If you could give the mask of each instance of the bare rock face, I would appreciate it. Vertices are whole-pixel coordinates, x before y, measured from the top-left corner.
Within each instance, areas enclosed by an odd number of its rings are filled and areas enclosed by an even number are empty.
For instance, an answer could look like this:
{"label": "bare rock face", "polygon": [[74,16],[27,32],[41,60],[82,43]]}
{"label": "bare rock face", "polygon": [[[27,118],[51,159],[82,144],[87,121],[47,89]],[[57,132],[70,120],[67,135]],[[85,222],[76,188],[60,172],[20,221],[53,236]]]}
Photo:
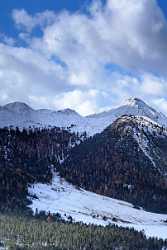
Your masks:
{"label": "bare rock face", "polygon": [[96,135],[72,150],[71,154],[62,166],[58,167],[61,175],[74,184],[94,192],[131,202],[137,206],[141,206],[149,210],[159,212],[167,212],[167,205],[166,201],[167,197],[167,180],[166,176],[167,172],[167,130],[149,119],[138,116],[123,116],[118,119],[101,133]]}

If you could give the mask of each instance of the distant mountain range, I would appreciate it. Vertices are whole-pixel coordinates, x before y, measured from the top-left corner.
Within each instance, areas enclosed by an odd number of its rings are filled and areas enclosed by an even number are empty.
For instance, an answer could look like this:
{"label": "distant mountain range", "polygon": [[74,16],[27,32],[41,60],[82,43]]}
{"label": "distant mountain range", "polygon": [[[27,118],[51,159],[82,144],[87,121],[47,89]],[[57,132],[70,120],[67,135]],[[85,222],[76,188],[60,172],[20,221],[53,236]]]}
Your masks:
{"label": "distant mountain range", "polygon": [[167,117],[161,113],[156,111],[141,100],[137,98],[129,98],[125,103],[125,104],[117,108],[104,112],[84,117],[79,114],[75,111],[70,109],[66,109],[58,111],[43,109],[35,110],[28,106],[27,104],[19,102],[10,103],[0,108],[0,127],[9,126],[13,125],[14,126],[23,127],[28,128],[29,126],[34,127],[46,127],[53,126],[62,127],[66,128],[72,125],[73,131],[82,132],[86,131],[89,135],[93,135],[97,133],[101,132],[109,125],[119,117],[123,115],[132,115],[146,117],[159,124],[163,126],[167,126]]}

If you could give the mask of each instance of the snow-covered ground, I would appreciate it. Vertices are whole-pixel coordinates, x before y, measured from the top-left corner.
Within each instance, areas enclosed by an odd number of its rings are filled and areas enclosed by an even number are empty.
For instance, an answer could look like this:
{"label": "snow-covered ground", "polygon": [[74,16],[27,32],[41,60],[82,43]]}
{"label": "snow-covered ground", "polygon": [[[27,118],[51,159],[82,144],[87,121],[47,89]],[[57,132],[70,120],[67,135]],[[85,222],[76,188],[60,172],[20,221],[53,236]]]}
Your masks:
{"label": "snow-covered ground", "polygon": [[103,196],[77,188],[72,185],[68,183],[63,179],[58,176],[58,174],[54,174],[54,177],[51,185],[43,184],[35,184],[29,188],[29,193],[37,196],[39,199],[33,199],[30,206],[35,213],[36,207],[40,211],[45,211],[55,213],[60,213],[64,219],[68,219],[68,216],[71,216],[75,222],[83,222],[87,224],[91,223],[104,226],[110,223],[118,225],[124,227],[132,227],[139,231],[144,230],[147,236],[152,236],[164,239],[167,239],[167,223],[163,222],[167,219],[167,215],[151,213],[143,210],[134,209],[132,204],[122,201]]}
{"label": "snow-covered ground", "polygon": [[54,126],[67,128],[73,125],[72,131],[82,133],[86,131],[89,136],[93,135],[101,132],[118,118],[124,115],[130,115],[146,117],[159,124],[167,127],[167,117],[161,113],[156,111],[141,100],[134,98],[130,98],[121,106],[99,114],[95,114],[87,117],[82,116],[73,110],[69,109],[62,110],[58,111],[49,110],[45,109],[35,110],[30,107],[26,104],[18,102],[8,104],[0,108],[0,127],[9,126],[13,125],[15,127],[17,126],[21,128],[23,127],[28,128],[29,126],[34,127],[47,127]]}

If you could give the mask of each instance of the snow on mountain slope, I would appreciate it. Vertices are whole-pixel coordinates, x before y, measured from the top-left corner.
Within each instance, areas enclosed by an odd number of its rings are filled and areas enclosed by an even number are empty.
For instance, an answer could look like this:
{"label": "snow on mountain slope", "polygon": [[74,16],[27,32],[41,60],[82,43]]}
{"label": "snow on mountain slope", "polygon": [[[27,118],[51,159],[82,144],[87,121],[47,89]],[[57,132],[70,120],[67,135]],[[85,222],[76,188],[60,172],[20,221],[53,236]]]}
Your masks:
{"label": "snow on mountain slope", "polygon": [[65,128],[73,126],[73,131],[78,132],[83,132],[87,131],[88,135],[93,135],[101,132],[109,125],[119,117],[123,115],[128,115],[143,116],[147,117],[161,125],[167,126],[167,117],[161,113],[156,111],[141,100],[136,98],[130,98],[124,105],[106,112],[85,117],[82,116],[73,110],[69,109],[62,110],[58,111],[48,110],[47,109],[35,110],[31,108],[26,104],[17,102],[8,104],[0,108],[0,127],[9,126],[11,125],[21,127],[27,127],[31,126],[38,127],[46,127],[50,126],[65,127]]}
{"label": "snow on mountain slope", "polygon": [[[167,137],[167,129],[165,128],[161,128],[163,127],[149,118],[144,116],[123,116],[119,118],[119,123],[122,123],[123,128],[124,127],[125,133],[130,132],[130,129],[132,129],[134,138],[137,142],[139,146],[139,147],[148,158],[149,158],[155,168],[156,165],[151,155],[151,149],[155,146],[151,145],[151,138],[152,136],[157,138],[159,137],[163,138]],[[133,121],[134,125],[133,127],[130,127],[129,122]],[[127,125],[125,125],[123,126],[123,123]]]}
{"label": "snow on mountain slope", "polygon": [[158,112],[149,106],[144,102],[141,100],[137,98],[129,98],[123,105],[119,107],[106,112],[103,112],[99,114],[92,115],[87,117],[91,125],[94,133],[100,132],[118,118],[124,115],[128,115],[141,116],[146,117],[159,124],[166,127],[167,125],[167,117],[163,114],[159,112]]}
{"label": "snow on mountain slope", "polygon": [[152,236],[165,239],[167,238],[167,224],[163,221],[167,220],[167,215],[150,213],[145,211],[141,209],[135,209],[132,204],[123,201],[110,198],[86,191],[82,189],[78,189],[64,180],[60,178],[57,174],[55,174],[51,185],[43,184],[35,184],[29,188],[29,194],[36,195],[39,199],[33,199],[30,206],[35,213],[36,207],[40,211],[45,211],[53,213],[60,213],[64,219],[68,219],[68,216],[71,216],[75,222],[82,222],[88,224],[95,224],[104,226],[110,223],[112,224],[116,224],[123,227],[132,227],[139,231],[144,230],[147,236]]}
{"label": "snow on mountain slope", "polygon": [[166,123],[167,119],[167,117],[161,113],[156,111],[152,107],[148,106],[145,102],[137,98],[129,98],[129,99],[125,101],[123,105],[114,109],[109,110],[109,111],[89,116],[87,117],[94,118],[100,118],[107,117],[111,115],[113,116],[113,115],[117,116],[117,118],[123,115],[133,115],[144,116],[148,117],[153,120],[157,122],[164,123],[162,122]]}
{"label": "snow on mountain slope", "polygon": [[35,110],[30,107],[26,104],[18,102],[14,102],[16,103],[11,103],[4,106],[0,108],[0,127],[9,126],[13,126],[24,127],[28,128],[29,126],[34,127],[46,127],[51,126],[64,127],[68,127],[75,124],[82,123],[82,119],[83,119],[78,113],[72,110],[68,109],[57,111],[49,110],[45,109]]}
{"label": "snow on mountain slope", "polygon": [[17,102],[13,102],[15,103],[10,103],[4,106],[3,108],[8,110],[12,112],[19,113],[23,113],[21,114],[31,112],[34,110],[26,104],[25,103]]}

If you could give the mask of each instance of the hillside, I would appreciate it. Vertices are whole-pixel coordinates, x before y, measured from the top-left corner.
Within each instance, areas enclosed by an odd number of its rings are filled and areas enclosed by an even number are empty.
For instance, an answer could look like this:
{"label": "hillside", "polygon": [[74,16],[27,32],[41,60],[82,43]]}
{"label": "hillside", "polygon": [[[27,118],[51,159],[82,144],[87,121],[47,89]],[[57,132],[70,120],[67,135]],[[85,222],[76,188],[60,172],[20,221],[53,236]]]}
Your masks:
{"label": "hillside", "polygon": [[139,231],[143,230],[148,237],[156,237],[166,239],[167,231],[167,227],[166,223],[167,219],[167,215],[163,214],[158,214],[147,212],[142,209],[135,207],[131,204],[123,201],[114,199],[81,189],[79,189],[75,186],[70,184],[62,178],[61,179],[58,173],[54,173],[51,185],[38,183],[34,184],[29,187],[29,194],[33,196],[31,207],[34,213],[43,211],[54,214],[59,213],[65,221],[82,222],[89,224],[100,225],[104,226],[109,225],[115,225],[123,227],[134,228]]}
{"label": "hillside", "polygon": [[28,185],[37,182],[45,183],[49,183],[52,179],[52,170],[56,164],[63,162],[68,155],[71,148],[75,146],[75,144],[79,143],[83,138],[64,130],[60,129],[60,128],[27,130],[11,129],[5,128],[0,130],[0,184],[0,210],[6,210],[10,209],[12,210],[16,208],[25,209],[27,204],[29,204],[27,199],[28,191]]}
{"label": "hillside", "polygon": [[[58,111],[44,110],[35,110],[23,103],[12,103],[0,108],[0,133],[0,210],[4,212],[13,210],[30,212],[30,209],[58,213],[67,221],[69,217],[75,222],[91,223],[101,225],[106,225],[110,223],[123,226],[133,227],[139,230],[144,230],[148,236],[157,236],[165,239],[166,225],[166,216],[161,213],[167,213],[167,129],[165,125],[167,118],[162,114],[156,111],[140,100],[135,98],[130,100],[122,106],[100,114],[87,117],[83,117],[70,109]],[[162,214],[154,214],[149,211]]]}
{"label": "hillside", "polygon": [[149,210],[159,212],[167,212],[167,206],[166,202],[167,194],[167,180],[166,176],[167,168],[167,130],[146,118],[133,116],[123,116],[118,119],[101,133],[96,135],[72,150],[70,155],[63,164],[59,166],[58,170],[63,177],[74,184],[91,191],[104,195],[130,202],[137,206],[141,206]]}

